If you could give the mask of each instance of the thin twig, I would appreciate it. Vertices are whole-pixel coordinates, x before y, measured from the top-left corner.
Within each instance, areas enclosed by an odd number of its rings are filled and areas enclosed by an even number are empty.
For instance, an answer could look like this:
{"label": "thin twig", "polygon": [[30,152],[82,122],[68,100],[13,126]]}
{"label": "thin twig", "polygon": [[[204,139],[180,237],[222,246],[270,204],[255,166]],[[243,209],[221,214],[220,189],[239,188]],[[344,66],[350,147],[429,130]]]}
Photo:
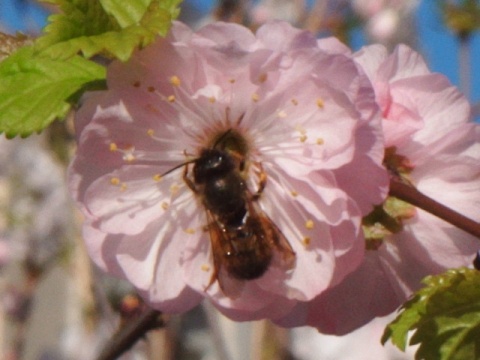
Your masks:
{"label": "thin twig", "polygon": [[165,324],[161,318],[161,313],[152,309],[147,309],[137,318],[129,322],[114,335],[109,341],[102,352],[97,358],[97,360],[113,360],[117,358],[130,348],[151,329],[162,327]]}
{"label": "thin twig", "polygon": [[390,195],[394,196],[426,211],[446,221],[472,235],[480,239],[480,224],[472,220],[461,214],[421,193],[414,187],[401,182],[393,178],[390,183]]}

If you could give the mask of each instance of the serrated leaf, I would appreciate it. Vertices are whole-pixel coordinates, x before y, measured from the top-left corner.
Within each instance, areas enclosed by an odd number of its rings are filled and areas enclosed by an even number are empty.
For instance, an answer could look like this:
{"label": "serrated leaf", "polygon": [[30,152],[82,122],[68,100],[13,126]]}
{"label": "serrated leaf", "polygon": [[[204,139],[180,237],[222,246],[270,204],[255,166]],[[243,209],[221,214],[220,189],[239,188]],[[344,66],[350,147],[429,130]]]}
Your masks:
{"label": "serrated leaf", "polygon": [[49,58],[34,56],[34,51],[32,47],[24,47],[0,63],[0,132],[4,132],[9,138],[18,135],[27,136],[34,132],[41,131],[56,118],[63,118],[69,110],[71,106],[68,99],[89,83],[105,79],[105,69],[101,66],[77,56],[71,58],[67,60],[56,60]]}
{"label": "serrated leaf", "polygon": [[164,36],[168,31],[172,21],[179,14],[178,5],[181,0],[131,0],[127,1],[111,0],[56,0],[64,14],[56,14],[49,17],[50,24],[45,28],[45,35],[39,38],[36,43],[37,50],[53,58],[60,59],[66,59],[79,53],[88,58],[98,54],[124,61],[128,60],[135,48],[144,46],[152,42],[158,34]]}
{"label": "serrated leaf", "polygon": [[420,344],[416,354],[416,359],[437,360],[453,360],[480,359],[480,274],[478,270],[462,268],[463,269],[452,270],[440,275],[428,277],[423,281],[427,286],[417,292],[415,296],[404,305],[404,310],[386,329],[382,340],[383,344],[389,339],[402,350],[405,350],[409,330],[415,331],[410,341],[410,345]]}
{"label": "serrated leaf", "polygon": [[139,22],[145,13],[151,1],[149,0],[126,1],[124,0],[99,0],[104,10],[115,18],[120,26],[123,28],[133,25]]}

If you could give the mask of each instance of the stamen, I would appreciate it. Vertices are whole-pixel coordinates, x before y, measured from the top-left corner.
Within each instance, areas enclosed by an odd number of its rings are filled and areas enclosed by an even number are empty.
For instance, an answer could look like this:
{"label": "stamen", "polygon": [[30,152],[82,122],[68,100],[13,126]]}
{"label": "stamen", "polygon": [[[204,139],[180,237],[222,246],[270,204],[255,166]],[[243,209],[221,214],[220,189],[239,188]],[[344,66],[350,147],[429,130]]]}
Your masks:
{"label": "stamen", "polygon": [[323,145],[324,143],[324,139],[322,138],[317,138],[316,143],[318,145]]}
{"label": "stamen", "polygon": [[171,103],[175,102],[176,99],[174,95],[171,95],[167,97],[167,101]]}
{"label": "stamen", "polygon": [[258,80],[260,83],[264,83],[268,78],[268,74],[264,73],[263,73],[259,75]]}
{"label": "stamen", "polygon": [[123,182],[120,187],[121,192],[122,191],[125,191],[127,188],[127,184],[124,182]]}
{"label": "stamen", "polygon": [[135,81],[133,84],[133,86],[137,88],[140,87],[141,84],[140,81]]}
{"label": "stamen", "polygon": [[115,186],[119,185],[120,183],[120,179],[118,177],[114,177],[110,179],[110,183]]}
{"label": "stamen", "polygon": [[169,81],[171,85],[172,85],[177,87],[181,85],[181,81],[179,77],[175,75],[171,77]]}
{"label": "stamen", "polygon": [[207,272],[210,271],[210,266],[208,264],[205,264],[201,265],[200,269],[203,271]]}
{"label": "stamen", "polygon": [[156,174],[153,176],[153,180],[156,182],[158,182],[162,180],[162,178],[161,174]]}
{"label": "stamen", "polygon": [[290,193],[293,197],[297,197],[298,196],[298,192],[294,190],[293,189]]}
{"label": "stamen", "polygon": [[277,116],[280,118],[284,118],[288,115],[287,114],[284,110],[281,110],[277,112]]}
{"label": "stamen", "polygon": [[252,99],[252,101],[257,102],[260,100],[260,96],[256,93],[253,93],[251,97]]}
{"label": "stamen", "polygon": [[311,238],[307,236],[302,239],[302,243],[306,248],[309,244],[310,246],[311,240]]}
{"label": "stamen", "polygon": [[324,101],[320,98],[318,98],[316,102],[317,106],[321,109],[325,108],[324,107]]}
{"label": "stamen", "polygon": [[314,224],[313,220],[310,219],[305,222],[305,227],[309,230],[313,229],[314,225]]}
{"label": "stamen", "polygon": [[147,88],[148,92],[155,92],[156,89],[154,88],[156,87],[150,86]]}
{"label": "stamen", "polygon": [[209,102],[213,104],[214,103],[216,102],[216,98],[213,96],[212,95],[209,99]]}
{"label": "stamen", "polygon": [[298,104],[298,100],[294,98],[292,98],[291,101],[293,105],[297,106]]}
{"label": "stamen", "polygon": [[109,150],[113,152],[118,150],[118,148],[116,144],[112,142],[112,143],[109,144]]}
{"label": "stamen", "polygon": [[179,186],[177,184],[173,184],[169,187],[171,188],[169,189],[171,194],[173,195],[177,194],[179,190]]}
{"label": "stamen", "polygon": [[305,135],[301,135],[300,138],[299,138],[302,143],[303,143],[307,140],[307,136]]}
{"label": "stamen", "polygon": [[132,148],[125,150],[123,158],[124,161],[129,162],[133,162],[136,158],[133,153],[134,153],[135,148],[134,150],[133,146]]}
{"label": "stamen", "polygon": [[147,134],[149,137],[153,137],[154,133],[155,133],[153,129],[149,129],[147,130]]}
{"label": "stamen", "polygon": [[188,228],[183,231],[188,234],[193,234],[195,233],[195,229],[191,228]]}
{"label": "stamen", "polygon": [[163,202],[162,201],[161,206],[163,210],[167,210],[169,208],[169,204],[167,202]]}

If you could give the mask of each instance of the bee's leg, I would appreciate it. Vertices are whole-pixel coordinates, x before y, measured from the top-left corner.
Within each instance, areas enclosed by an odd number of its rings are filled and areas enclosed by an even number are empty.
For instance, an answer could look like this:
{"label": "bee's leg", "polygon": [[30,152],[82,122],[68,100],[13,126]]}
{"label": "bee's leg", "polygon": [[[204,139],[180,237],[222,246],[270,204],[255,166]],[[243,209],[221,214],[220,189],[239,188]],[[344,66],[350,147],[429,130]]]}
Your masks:
{"label": "bee's leg", "polygon": [[187,185],[194,193],[198,193],[198,191],[193,181],[188,177],[189,170],[189,166],[188,162],[185,166],[183,177],[183,179]]}
{"label": "bee's leg", "polygon": [[260,162],[255,164],[259,167],[259,179],[258,188],[256,193],[252,195],[252,200],[255,201],[259,199],[265,188],[267,180],[267,176],[266,173],[263,168],[262,164]]}

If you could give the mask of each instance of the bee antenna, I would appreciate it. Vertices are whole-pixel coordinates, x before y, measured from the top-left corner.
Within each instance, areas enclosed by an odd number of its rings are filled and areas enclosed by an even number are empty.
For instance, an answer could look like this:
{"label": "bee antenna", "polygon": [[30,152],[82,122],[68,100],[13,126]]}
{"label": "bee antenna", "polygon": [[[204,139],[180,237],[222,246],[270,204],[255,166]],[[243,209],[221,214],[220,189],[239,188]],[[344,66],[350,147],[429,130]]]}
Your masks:
{"label": "bee antenna", "polygon": [[196,159],[189,160],[174,167],[168,170],[164,173],[159,176],[163,177],[168,174],[186,165],[194,162],[198,160],[198,159],[194,158]]}

